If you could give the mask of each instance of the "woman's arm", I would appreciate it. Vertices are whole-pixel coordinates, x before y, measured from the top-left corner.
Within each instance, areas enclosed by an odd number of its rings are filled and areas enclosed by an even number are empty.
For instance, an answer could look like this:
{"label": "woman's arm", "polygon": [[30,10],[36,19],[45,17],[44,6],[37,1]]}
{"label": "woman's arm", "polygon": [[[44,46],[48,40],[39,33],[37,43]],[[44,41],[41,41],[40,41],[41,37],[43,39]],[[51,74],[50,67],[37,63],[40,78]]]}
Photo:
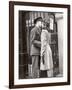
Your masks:
{"label": "woman's arm", "polygon": [[41,56],[43,56],[45,52],[47,43],[46,32],[43,30],[41,34]]}

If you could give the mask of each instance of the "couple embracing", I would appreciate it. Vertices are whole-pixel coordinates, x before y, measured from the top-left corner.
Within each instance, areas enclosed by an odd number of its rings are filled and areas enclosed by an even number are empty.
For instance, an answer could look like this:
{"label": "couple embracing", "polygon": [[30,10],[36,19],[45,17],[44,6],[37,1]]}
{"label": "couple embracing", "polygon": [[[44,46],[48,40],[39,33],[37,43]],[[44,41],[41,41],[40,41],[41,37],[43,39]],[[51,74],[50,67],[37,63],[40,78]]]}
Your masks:
{"label": "couple embracing", "polygon": [[50,34],[47,29],[46,27],[46,23],[43,21],[42,17],[39,17],[35,19],[34,22],[35,26],[31,31],[30,35],[31,47],[30,53],[32,61],[32,78],[39,78],[40,76],[40,71],[47,71],[47,77],[52,77],[53,75],[53,65],[52,52],[49,44],[50,40]]}

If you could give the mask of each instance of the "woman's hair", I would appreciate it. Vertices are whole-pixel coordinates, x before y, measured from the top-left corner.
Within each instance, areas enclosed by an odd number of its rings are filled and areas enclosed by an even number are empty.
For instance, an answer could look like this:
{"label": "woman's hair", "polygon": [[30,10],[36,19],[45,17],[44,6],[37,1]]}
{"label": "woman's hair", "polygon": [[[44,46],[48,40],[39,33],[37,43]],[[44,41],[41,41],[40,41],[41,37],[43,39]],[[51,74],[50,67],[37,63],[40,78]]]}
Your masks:
{"label": "woman's hair", "polygon": [[48,23],[44,21],[43,22],[42,21],[43,25],[42,29],[46,29],[49,30],[49,23]]}

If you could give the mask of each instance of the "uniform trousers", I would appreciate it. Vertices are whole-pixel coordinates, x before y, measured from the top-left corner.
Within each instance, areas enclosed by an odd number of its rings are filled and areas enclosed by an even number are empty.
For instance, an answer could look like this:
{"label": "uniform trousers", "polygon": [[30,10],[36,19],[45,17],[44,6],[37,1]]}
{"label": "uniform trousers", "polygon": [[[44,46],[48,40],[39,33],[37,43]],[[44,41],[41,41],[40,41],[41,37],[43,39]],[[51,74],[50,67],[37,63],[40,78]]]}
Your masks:
{"label": "uniform trousers", "polygon": [[39,71],[40,71],[39,69],[40,65],[39,67],[40,60],[40,56],[38,55],[32,55],[32,78],[39,78]]}

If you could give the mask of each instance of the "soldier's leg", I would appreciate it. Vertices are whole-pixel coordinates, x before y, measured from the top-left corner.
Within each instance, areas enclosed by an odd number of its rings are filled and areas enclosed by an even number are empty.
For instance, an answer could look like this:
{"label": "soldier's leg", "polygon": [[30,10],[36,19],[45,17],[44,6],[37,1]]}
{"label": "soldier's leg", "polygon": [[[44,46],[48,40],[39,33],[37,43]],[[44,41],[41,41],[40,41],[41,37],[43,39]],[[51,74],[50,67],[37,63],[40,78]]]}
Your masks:
{"label": "soldier's leg", "polygon": [[39,78],[39,67],[38,63],[39,59],[39,56],[35,55],[37,56],[32,56],[32,77],[35,78]]}

